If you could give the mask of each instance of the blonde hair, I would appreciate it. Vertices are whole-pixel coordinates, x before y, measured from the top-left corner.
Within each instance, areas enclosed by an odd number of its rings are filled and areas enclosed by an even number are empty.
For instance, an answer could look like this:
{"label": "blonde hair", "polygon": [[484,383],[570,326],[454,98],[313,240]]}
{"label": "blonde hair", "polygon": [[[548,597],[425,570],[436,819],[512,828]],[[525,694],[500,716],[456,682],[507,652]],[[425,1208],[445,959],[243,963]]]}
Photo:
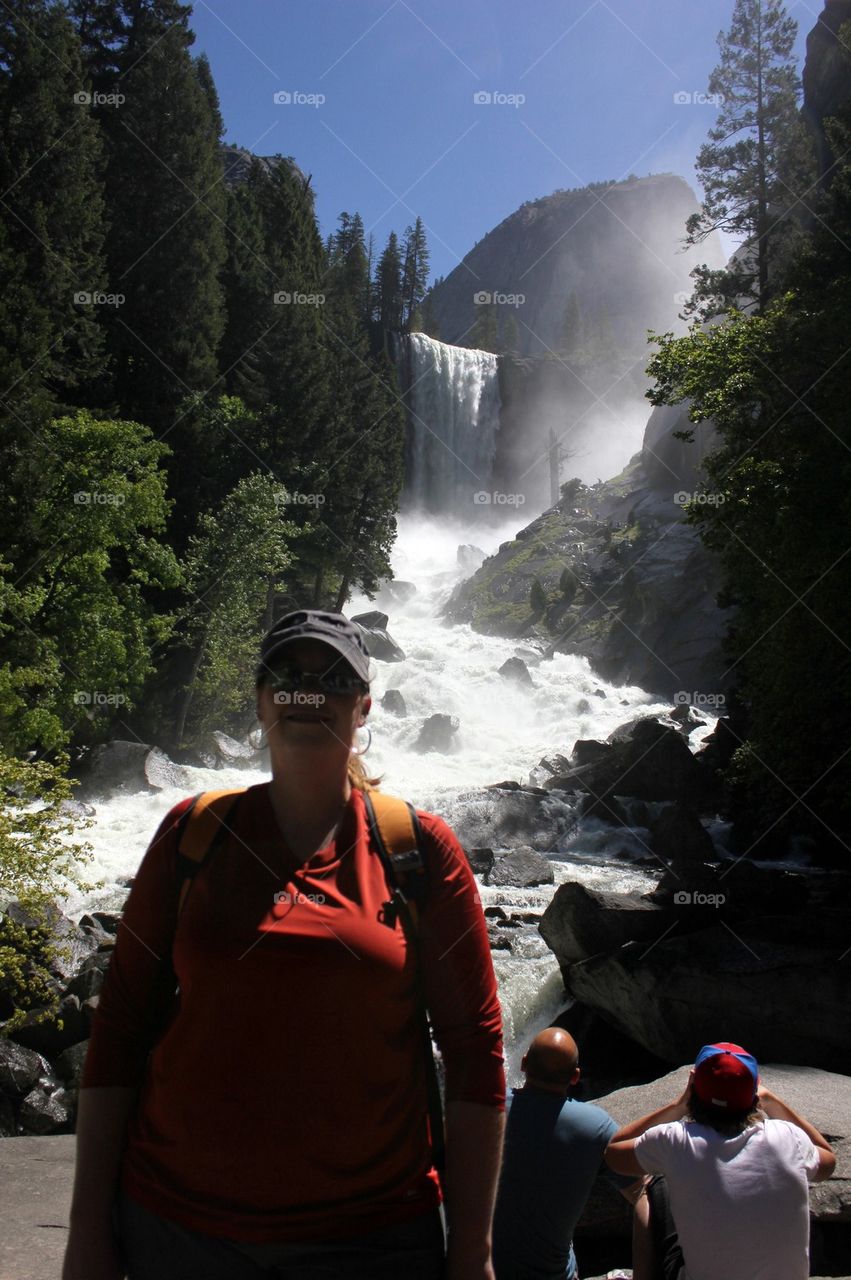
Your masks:
{"label": "blonde hair", "polygon": [[350,785],[354,788],[364,791],[378,789],[381,782],[381,777],[369,777],[361,756],[352,753],[349,760],[347,768]]}

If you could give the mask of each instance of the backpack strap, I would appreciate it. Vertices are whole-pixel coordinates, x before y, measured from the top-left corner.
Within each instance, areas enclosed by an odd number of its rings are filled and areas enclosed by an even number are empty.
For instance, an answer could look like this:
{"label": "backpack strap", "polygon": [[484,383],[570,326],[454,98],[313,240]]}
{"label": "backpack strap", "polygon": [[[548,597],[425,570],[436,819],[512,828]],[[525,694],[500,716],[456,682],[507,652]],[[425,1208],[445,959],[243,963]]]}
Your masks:
{"label": "backpack strap", "polygon": [[382,907],[382,920],[393,928],[399,918],[409,944],[413,949],[416,961],[416,993],[419,1010],[419,1023],[425,1061],[428,1112],[433,1162],[442,1185],[445,1166],[445,1143],[442,1102],[434,1056],[429,1018],[423,982],[419,929],[421,912],[428,892],[427,869],[424,862],[422,831],[413,806],[405,800],[374,790],[362,792],[373,846],[382,862],[392,892],[389,900]]}
{"label": "backpack strap", "polygon": [[227,830],[227,818],[239,797],[246,791],[242,788],[235,790],[210,791],[197,794],[187,812],[182,815],[178,825],[177,866],[180,883],[177,910],[178,917],[183,908],[194,877],[209,856],[222,840]]}

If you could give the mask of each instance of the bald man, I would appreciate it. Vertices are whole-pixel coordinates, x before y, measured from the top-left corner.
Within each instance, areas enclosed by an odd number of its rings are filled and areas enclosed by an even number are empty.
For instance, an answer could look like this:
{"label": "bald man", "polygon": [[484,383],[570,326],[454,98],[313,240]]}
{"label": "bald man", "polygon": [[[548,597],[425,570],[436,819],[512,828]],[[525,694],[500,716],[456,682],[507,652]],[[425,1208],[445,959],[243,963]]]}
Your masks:
{"label": "bald man", "polygon": [[612,1183],[633,1203],[641,1188],[644,1179],[613,1174],[603,1166],[603,1152],[619,1127],[602,1108],[570,1097],[580,1078],[578,1047],[568,1032],[552,1026],[535,1037],[521,1062],[526,1084],[509,1095],[503,1162],[493,1226],[495,1280],[574,1280],[577,1271],[572,1236],[598,1172],[603,1168]]}

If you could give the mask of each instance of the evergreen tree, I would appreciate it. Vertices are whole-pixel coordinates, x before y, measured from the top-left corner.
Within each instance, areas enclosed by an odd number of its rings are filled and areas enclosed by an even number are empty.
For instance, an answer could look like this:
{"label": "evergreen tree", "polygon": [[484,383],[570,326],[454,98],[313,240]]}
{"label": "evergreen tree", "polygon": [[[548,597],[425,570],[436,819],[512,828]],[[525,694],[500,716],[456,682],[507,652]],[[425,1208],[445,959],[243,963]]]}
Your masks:
{"label": "evergreen tree", "polygon": [[433,302],[433,292],[431,289],[426,295],[421,310],[421,330],[433,339],[440,340],[440,328]]}
{"label": "evergreen tree", "polygon": [[190,7],[163,0],[127,0],[127,40],[118,57],[121,89],[127,99],[112,116],[102,116],[109,140],[107,192],[112,224],[107,243],[111,288],[124,294],[127,302],[110,317],[109,342],[114,363],[115,393],[121,412],[166,432],[173,424],[179,403],[192,390],[205,390],[217,380],[218,368],[216,354],[223,328],[223,310],[219,275],[224,256],[223,216],[225,204],[219,148],[221,120],[212,97],[208,68],[194,64],[188,50],[194,38],[186,25]]}
{"label": "evergreen tree", "polygon": [[[3,194],[4,216],[0,224],[0,256],[4,285],[0,298],[0,384],[4,388],[1,415],[12,422],[19,446],[27,447],[28,434],[46,411],[72,405],[88,379],[95,377],[104,365],[103,339],[94,297],[104,291],[102,149],[86,96],[88,89],[75,30],[62,10],[41,0],[16,0],[0,7],[0,190]],[[13,447],[7,430],[4,443]]]}
{"label": "evergreen tree", "polygon": [[127,29],[123,6],[111,0],[70,0],[68,11],[78,33],[86,75],[95,94],[106,94],[119,91],[117,81],[119,74],[118,53],[127,41]]}
{"label": "evergreen tree", "polygon": [[383,331],[399,333],[402,329],[403,319],[402,266],[398,240],[395,232],[391,232],[385,249],[378,262],[375,289],[377,297],[377,316]]}
{"label": "evergreen tree", "polygon": [[421,219],[418,215],[414,225],[406,228],[404,254],[402,272],[402,323],[405,330],[410,331],[412,320],[426,293],[428,281],[429,259],[425,230]]}
{"label": "evergreen tree", "polygon": [[499,346],[499,332],[500,324],[499,305],[495,302],[489,301],[475,304],[475,320],[469,331],[469,344],[474,349],[497,353]]}
{"label": "evergreen tree", "polygon": [[264,168],[256,158],[251,163],[246,180],[227,193],[226,224],[226,254],[221,277],[225,303],[226,318],[219,356],[224,386],[228,393],[240,397],[251,409],[260,410],[269,402],[270,392],[260,368],[261,356],[259,345],[266,333],[281,318],[269,301],[274,289],[274,272],[266,257],[266,232],[260,191],[269,180]]}
{"label": "evergreen tree", "polygon": [[713,271],[703,265],[692,273],[696,281],[694,298],[687,309],[707,318],[737,304],[764,308],[769,298],[770,263],[779,250],[777,243],[790,228],[789,217],[798,201],[793,186],[802,192],[809,183],[806,175],[812,164],[811,149],[804,145],[804,130],[797,113],[799,83],[793,54],[797,25],[781,0],[736,0],[730,30],[719,35],[720,61],[710,76],[709,91],[721,100],[718,118],[698,156],[697,171],[705,192],[701,211],[689,217],[687,243],[697,244],[718,229],[745,240],[743,248],[726,270]]}

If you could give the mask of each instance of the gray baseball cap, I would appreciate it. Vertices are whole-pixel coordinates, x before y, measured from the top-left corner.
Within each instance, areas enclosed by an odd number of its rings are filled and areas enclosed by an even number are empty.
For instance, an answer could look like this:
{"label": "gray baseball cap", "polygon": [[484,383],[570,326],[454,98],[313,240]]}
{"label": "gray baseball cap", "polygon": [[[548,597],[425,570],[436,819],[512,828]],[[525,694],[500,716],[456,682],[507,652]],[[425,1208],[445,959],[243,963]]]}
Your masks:
{"label": "gray baseball cap", "polygon": [[318,639],[335,649],[349,664],[360,678],[369,684],[370,678],[370,656],[360,627],[340,613],[306,609],[288,613],[274,623],[263,639],[257,673],[258,679],[262,679],[269,671],[274,662],[293,641],[305,638]]}

